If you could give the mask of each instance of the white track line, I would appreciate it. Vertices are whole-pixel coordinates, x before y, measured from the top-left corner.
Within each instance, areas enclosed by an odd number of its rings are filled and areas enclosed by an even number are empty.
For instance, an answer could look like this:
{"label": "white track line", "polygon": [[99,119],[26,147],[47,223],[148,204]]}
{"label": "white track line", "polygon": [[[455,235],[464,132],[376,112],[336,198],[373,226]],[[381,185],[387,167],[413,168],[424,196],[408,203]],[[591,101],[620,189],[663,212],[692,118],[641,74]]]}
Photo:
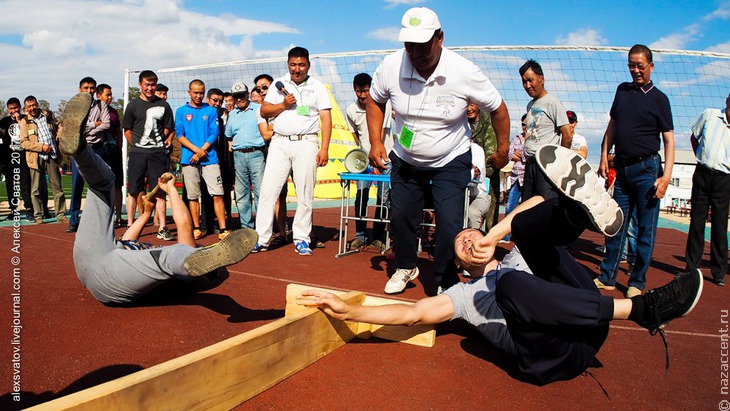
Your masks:
{"label": "white track line", "polygon": [[[242,271],[227,270],[238,275],[244,275],[257,278],[277,281],[287,283],[296,283],[314,287],[332,289],[345,292],[350,290],[338,287],[334,287],[330,285],[318,284],[309,282],[305,282],[281,277],[275,277],[251,273]],[[698,337],[721,338],[720,334],[713,334],[690,332],[681,331],[665,330],[666,334],[671,334],[693,336]],[[379,297],[408,302],[416,302],[416,299],[409,299],[386,294],[366,293],[366,294]],[[615,325],[610,325],[610,328],[615,329],[646,332],[646,329],[639,327],[634,327]],[[63,241],[73,243],[73,240],[66,240],[51,236],[34,233],[25,233],[27,234],[59,241]]]}
{"label": "white track line", "polygon": [[[332,286],[294,280],[280,277],[274,277],[246,272],[229,270],[229,272],[235,273],[238,275],[244,275],[252,277],[277,281],[287,283],[296,283],[314,287],[325,288],[341,291],[352,291],[347,289]],[[684,335],[698,337],[722,338],[719,334],[713,334],[690,332],[669,330],[665,330],[666,334]],[[623,330],[647,332],[646,328],[615,325],[611,325],[610,328]],[[385,298],[398,300],[406,302],[415,302],[418,300],[395,297],[395,296],[384,294],[376,294],[366,293],[366,294]]]}
{"label": "white track line", "polygon": [[[717,334],[713,334],[690,332],[669,330],[665,330],[666,335],[667,334],[684,335],[689,336],[704,337],[717,338],[721,338],[721,335]],[[634,327],[615,325],[611,325],[610,328],[617,329],[634,331],[638,331],[647,332],[647,330],[643,328],[639,327]]]}
{"label": "white track line", "polygon": [[[329,289],[346,292],[351,291],[352,290],[332,286],[301,281],[279,277],[274,277],[266,275],[255,274],[247,272],[231,270],[229,269],[229,273],[236,273],[236,275],[244,275],[257,278],[272,280],[287,283],[292,283],[301,284],[314,287]],[[366,293],[368,295],[374,296],[407,302],[416,302],[418,299],[408,299],[391,295],[384,294]]]}

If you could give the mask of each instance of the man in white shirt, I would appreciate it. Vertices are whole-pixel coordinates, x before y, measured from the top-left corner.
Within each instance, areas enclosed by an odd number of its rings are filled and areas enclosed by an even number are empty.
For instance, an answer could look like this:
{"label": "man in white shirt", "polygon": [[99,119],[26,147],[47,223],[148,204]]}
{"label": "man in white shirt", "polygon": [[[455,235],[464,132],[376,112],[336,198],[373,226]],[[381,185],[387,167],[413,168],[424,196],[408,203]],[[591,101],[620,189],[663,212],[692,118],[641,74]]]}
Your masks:
{"label": "man in white shirt", "polygon": [[[353,80],[353,87],[357,100],[348,106],[346,110],[346,118],[348,126],[360,149],[369,154],[370,146],[369,133],[366,118],[366,104],[369,97],[372,78],[368,73],[358,73]],[[357,217],[367,217],[367,206],[371,181],[357,181],[357,193],[355,203],[355,212]],[[349,245],[349,249],[356,249],[367,244],[367,221],[357,220],[356,225],[356,236]],[[378,188],[375,215],[376,220],[384,214],[383,209],[387,202],[389,187],[389,183],[379,183]],[[385,223],[373,222],[372,245],[380,250],[385,252]],[[390,107],[386,106],[385,123],[381,131],[382,139],[386,139],[386,127],[390,122]],[[391,169],[385,169],[382,174],[389,174]]]}
{"label": "man in white shirt", "polygon": [[587,141],[585,137],[574,132],[578,122],[577,115],[573,110],[568,110],[566,113],[569,123],[571,129],[573,133],[572,143],[570,148],[577,153],[586,160],[588,154]]}
{"label": "man in white shirt", "polygon": [[[294,47],[289,52],[287,61],[289,73],[273,82],[278,90],[268,92],[261,108],[261,116],[265,118],[276,118],[272,140],[264,173],[256,219],[256,229],[259,235],[259,241],[253,252],[261,251],[267,248],[272,235],[272,227],[274,216],[274,207],[291,171],[297,193],[297,208],[293,223],[293,238],[296,252],[303,256],[313,255],[309,245],[311,240],[313,199],[316,180],[316,168],[328,165],[328,151],[332,129],[331,114],[331,101],[326,86],[320,81],[309,76],[310,63],[308,50],[301,47]],[[322,136],[320,147],[319,137],[320,127]]]}
{"label": "man in white shirt", "polygon": [[467,228],[481,229],[483,225],[490,208],[491,200],[488,190],[490,182],[486,180],[485,171],[484,150],[477,143],[471,142],[471,150],[473,167],[472,172],[472,184],[470,187]]}
{"label": "man in white shirt", "polygon": [[[371,146],[370,159],[373,166],[383,169],[392,162],[391,181],[391,225],[394,233],[396,271],[386,285],[385,292],[391,294],[403,292],[408,283],[418,277],[417,258],[417,230],[422,220],[422,212],[425,194],[431,193],[434,203],[437,223],[436,232],[436,252],[434,258],[434,278],[440,287],[445,288],[459,281],[451,242],[463,225],[463,195],[471,176],[470,131],[466,114],[468,103],[474,103],[491,115],[498,142],[497,152],[486,161],[497,169],[506,166],[509,134],[509,116],[507,108],[497,90],[477,66],[443,46],[444,35],[437,15],[430,9],[417,7],[409,10],[403,15],[399,41],[404,41],[404,49],[387,56],[375,72],[366,109]],[[395,116],[393,131],[398,137],[389,161],[384,145],[377,136],[383,123],[385,106],[390,100]]]}

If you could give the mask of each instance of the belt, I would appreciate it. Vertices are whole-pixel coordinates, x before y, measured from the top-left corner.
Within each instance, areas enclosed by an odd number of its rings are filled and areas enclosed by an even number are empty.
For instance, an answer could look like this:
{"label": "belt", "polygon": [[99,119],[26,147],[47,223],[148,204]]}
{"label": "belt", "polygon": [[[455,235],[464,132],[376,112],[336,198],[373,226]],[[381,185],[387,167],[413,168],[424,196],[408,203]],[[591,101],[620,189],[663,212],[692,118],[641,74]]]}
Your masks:
{"label": "belt", "polygon": [[707,167],[700,163],[697,163],[697,169],[700,171],[706,173],[704,174],[709,174],[714,176],[719,175],[730,175],[730,174],[717,170]]}
{"label": "belt", "polygon": [[247,148],[235,149],[234,151],[238,152],[249,153],[261,150],[263,150],[263,146],[261,147],[255,147]]}
{"label": "belt", "polygon": [[286,138],[291,141],[299,141],[304,139],[308,137],[317,137],[318,135],[317,133],[305,134],[287,135],[283,135],[276,133],[275,132],[274,136],[282,138]]}
{"label": "belt", "polygon": [[621,165],[626,166],[632,165],[637,163],[642,162],[648,159],[651,159],[659,155],[655,153],[653,154],[645,155],[641,156],[626,158],[622,158],[618,157],[616,158],[616,162],[620,163]]}

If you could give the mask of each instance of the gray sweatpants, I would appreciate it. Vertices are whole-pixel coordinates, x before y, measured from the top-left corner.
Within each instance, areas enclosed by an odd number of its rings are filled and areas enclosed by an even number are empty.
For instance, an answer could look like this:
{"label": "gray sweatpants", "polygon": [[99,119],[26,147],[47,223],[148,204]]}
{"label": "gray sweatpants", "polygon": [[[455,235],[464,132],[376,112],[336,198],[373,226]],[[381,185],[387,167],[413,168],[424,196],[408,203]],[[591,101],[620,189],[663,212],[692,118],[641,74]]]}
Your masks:
{"label": "gray sweatpants", "polygon": [[104,303],[127,303],[140,296],[173,277],[188,277],[184,267],[184,260],[196,249],[187,245],[179,244],[148,250],[127,250],[114,239],[113,214],[115,192],[113,171],[88,145],[74,157],[79,171],[89,187],[81,221],[76,236],[73,255],[77,274],[82,283],[96,299]]}

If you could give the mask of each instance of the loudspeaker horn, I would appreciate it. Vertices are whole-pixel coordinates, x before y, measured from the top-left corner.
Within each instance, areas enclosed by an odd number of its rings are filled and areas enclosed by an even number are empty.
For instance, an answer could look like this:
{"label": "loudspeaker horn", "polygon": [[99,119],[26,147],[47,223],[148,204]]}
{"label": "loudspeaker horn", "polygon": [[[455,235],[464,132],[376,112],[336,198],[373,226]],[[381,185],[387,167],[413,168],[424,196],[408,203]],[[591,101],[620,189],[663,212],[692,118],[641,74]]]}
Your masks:
{"label": "loudspeaker horn", "polygon": [[346,156],[344,160],[344,165],[347,171],[351,173],[362,173],[366,171],[369,165],[368,154],[362,149],[357,148],[350,151]]}

